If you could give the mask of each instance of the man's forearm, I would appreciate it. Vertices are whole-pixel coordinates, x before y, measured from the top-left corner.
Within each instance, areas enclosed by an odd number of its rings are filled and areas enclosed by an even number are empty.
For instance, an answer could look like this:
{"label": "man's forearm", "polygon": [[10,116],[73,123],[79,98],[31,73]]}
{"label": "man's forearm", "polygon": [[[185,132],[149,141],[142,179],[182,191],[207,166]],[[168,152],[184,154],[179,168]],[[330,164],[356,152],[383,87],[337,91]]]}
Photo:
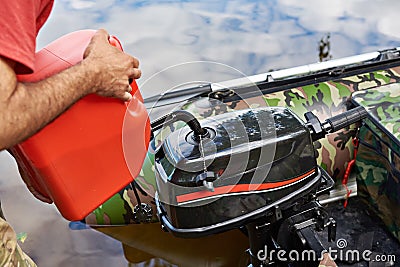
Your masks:
{"label": "man's forearm", "polygon": [[0,137],[0,150],[10,147],[24,140],[39,130],[54,119],[79,99],[88,94],[93,92],[92,88],[95,86],[96,78],[96,74],[93,68],[86,66],[84,61],[72,67],[42,81],[35,83],[19,83],[12,68],[5,61],[1,60],[0,65],[0,70],[5,70],[0,73],[0,88],[8,88],[8,92],[2,92],[2,99],[0,99],[0,126],[2,130]]}

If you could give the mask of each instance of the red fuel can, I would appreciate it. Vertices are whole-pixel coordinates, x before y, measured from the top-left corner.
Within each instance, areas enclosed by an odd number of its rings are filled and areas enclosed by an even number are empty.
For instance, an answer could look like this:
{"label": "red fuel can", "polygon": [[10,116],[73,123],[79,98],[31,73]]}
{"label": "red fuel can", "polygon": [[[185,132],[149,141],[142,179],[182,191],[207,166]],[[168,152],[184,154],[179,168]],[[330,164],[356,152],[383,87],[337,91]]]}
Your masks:
{"label": "red fuel can", "polygon": [[[150,134],[150,126],[148,114],[143,104],[142,97],[134,80],[131,85],[133,97],[129,105],[117,99],[106,98],[95,95],[89,95],[81,99],[64,113],[32,137],[12,148],[17,162],[27,175],[35,190],[52,200],[64,218],[71,220],[80,220],[133,180],[139,172],[147,151]],[[36,53],[35,70],[33,74],[17,76],[20,81],[33,82],[43,79],[76,64],[82,60],[84,51],[95,31],[91,30],[84,30],[71,33],[61,37]],[[126,163],[123,149],[135,151],[135,158],[129,157],[129,169]],[[110,43],[122,50],[121,43],[114,37],[110,37]]]}

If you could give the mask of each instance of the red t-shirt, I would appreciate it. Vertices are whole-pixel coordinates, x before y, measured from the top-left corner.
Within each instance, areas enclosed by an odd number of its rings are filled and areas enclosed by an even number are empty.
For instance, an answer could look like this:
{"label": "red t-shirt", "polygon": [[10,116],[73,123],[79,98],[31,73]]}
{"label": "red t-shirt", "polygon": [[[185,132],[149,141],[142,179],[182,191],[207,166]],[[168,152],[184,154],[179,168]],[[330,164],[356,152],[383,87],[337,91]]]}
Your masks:
{"label": "red t-shirt", "polygon": [[16,73],[18,74],[33,73],[34,60],[36,45],[36,38],[38,33],[50,14],[54,0],[0,0],[0,55],[9,58],[17,63],[15,69]]}

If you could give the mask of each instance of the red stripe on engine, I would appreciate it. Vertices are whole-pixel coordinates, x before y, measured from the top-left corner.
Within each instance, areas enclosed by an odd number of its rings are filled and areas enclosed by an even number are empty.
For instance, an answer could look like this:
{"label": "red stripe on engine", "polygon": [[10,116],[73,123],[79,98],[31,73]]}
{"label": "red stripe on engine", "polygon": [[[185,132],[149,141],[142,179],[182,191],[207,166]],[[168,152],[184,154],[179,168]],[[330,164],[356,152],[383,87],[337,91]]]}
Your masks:
{"label": "red stripe on engine", "polygon": [[[271,183],[255,184],[240,184],[229,186],[216,187],[213,192],[207,190],[176,196],[177,202],[180,203],[218,195],[230,193],[234,193],[252,191],[259,191],[278,188],[287,185],[294,183],[316,172],[312,170],[302,175],[292,179],[284,181]],[[258,188],[255,190],[250,190],[250,188]]]}

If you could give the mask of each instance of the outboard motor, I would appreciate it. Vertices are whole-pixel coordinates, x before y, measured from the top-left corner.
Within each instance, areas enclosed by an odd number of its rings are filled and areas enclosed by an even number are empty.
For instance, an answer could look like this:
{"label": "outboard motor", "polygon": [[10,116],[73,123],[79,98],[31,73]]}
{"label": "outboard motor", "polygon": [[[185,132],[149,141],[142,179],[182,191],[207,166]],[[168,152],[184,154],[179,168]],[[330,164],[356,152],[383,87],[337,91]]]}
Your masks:
{"label": "outboard motor", "polygon": [[253,266],[267,266],[277,262],[273,257],[259,257],[264,248],[312,249],[321,254],[324,249],[315,234],[315,230],[319,231],[327,227],[329,240],[335,240],[335,222],[321,206],[316,197],[331,188],[334,183],[327,173],[317,165],[313,142],[323,137],[328,133],[334,132],[358,121],[366,116],[366,111],[362,108],[356,108],[320,123],[317,117],[310,112],[305,114],[305,123],[289,109],[278,107],[266,107],[241,110],[210,117],[199,122],[187,111],[176,111],[152,125],[154,130],[159,129],[161,124],[168,124],[180,120],[185,121],[187,125],[167,135],[156,151],[155,163],[158,191],[156,197],[158,213],[163,228],[180,237],[196,237],[208,235],[240,227],[248,235],[250,244],[249,254]]}

